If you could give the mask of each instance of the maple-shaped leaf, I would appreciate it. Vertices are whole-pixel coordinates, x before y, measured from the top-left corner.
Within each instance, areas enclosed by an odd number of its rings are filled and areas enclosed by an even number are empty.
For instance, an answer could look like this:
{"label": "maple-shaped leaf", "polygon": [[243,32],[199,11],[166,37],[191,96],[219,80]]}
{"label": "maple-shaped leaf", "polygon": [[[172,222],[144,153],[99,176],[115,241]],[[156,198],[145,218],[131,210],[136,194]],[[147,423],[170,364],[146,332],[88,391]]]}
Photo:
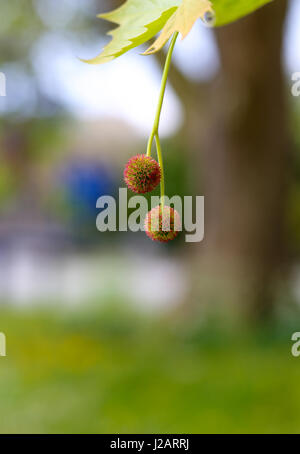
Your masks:
{"label": "maple-shaped leaf", "polygon": [[175,32],[181,33],[182,38],[185,38],[191,30],[196,20],[200,18],[204,19],[205,15],[208,13],[214,14],[211,1],[207,0],[182,0],[181,4],[176,11],[170,18],[165,25],[160,35],[154,43],[150,47],[145,53],[145,55],[149,54],[154,53],[161,49]]}
{"label": "maple-shaped leaf", "polygon": [[182,0],[128,0],[125,4],[113,11],[97,16],[119,25],[118,27],[109,33],[113,38],[103,50],[101,54],[90,60],[83,60],[88,63],[97,64],[104,63],[112,60],[123,54],[129,50],[142,44],[155,36],[162,28],[175,11]]}
{"label": "maple-shaped leaf", "polygon": [[201,18],[209,24],[205,19],[206,17],[211,18],[215,18],[214,24],[217,26],[225,25],[245,16],[273,0],[187,0],[182,0],[181,4],[166,23],[160,35],[145,53],[145,55],[151,54],[160,50],[166,43],[174,32],[180,32],[183,39],[188,34],[198,18]]}
{"label": "maple-shaped leaf", "polygon": [[[118,24],[118,27],[109,33],[113,38],[98,56],[90,60],[82,60],[88,63],[97,64],[108,62],[120,56],[129,50],[142,44],[152,38],[161,31],[160,35],[154,43],[144,54],[154,53],[162,48],[174,32],[180,32],[183,38],[188,34],[198,18],[215,17],[215,25],[219,26],[227,24],[245,16],[273,0],[161,0],[127,0],[122,6],[115,10],[98,16],[111,22]],[[213,13],[211,16],[205,14]]]}

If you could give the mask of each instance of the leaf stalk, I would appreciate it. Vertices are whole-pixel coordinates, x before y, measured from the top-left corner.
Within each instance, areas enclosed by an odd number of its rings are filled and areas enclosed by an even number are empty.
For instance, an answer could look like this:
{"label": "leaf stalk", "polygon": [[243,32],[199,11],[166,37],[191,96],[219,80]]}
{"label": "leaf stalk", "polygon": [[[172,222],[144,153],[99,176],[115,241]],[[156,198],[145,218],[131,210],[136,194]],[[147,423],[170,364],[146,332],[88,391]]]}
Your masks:
{"label": "leaf stalk", "polygon": [[151,153],[153,141],[155,138],[156,149],[159,163],[161,171],[161,181],[160,185],[161,191],[161,200],[162,210],[164,206],[165,188],[164,170],[163,159],[160,141],[159,136],[159,126],[162,108],[166,89],[167,81],[171,63],[173,52],[179,32],[174,32],[168,51],[164,68],[159,96],[158,103],[153,126],[148,142],[147,149],[147,156],[151,156]]}

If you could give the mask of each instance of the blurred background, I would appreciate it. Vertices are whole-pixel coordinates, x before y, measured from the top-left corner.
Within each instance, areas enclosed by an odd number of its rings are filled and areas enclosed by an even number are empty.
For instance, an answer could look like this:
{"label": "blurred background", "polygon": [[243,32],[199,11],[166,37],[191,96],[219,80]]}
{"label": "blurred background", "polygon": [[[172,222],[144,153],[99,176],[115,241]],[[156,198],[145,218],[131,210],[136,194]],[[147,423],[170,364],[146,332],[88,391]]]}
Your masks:
{"label": "blurred background", "polygon": [[117,196],[125,163],[133,155],[144,152],[156,106],[164,54],[148,57],[139,55],[143,49],[137,49],[104,66],[89,66],[78,59],[95,57],[108,40],[109,25],[95,16],[123,4],[118,0],[0,0],[0,71],[6,74],[7,96],[0,99],[0,329],[7,337],[7,356],[0,359],[0,433],[299,433],[300,415],[300,360],[291,356],[291,333],[300,330],[300,98],[291,96],[292,74],[300,71],[300,3],[296,0],[277,0],[243,20],[212,32],[198,21],[190,35],[176,47],[161,123],[168,195],[205,195],[205,240],[200,243],[184,243],[184,235],[170,245],[153,244],[144,233],[99,233],[96,228],[96,200],[105,193]]}

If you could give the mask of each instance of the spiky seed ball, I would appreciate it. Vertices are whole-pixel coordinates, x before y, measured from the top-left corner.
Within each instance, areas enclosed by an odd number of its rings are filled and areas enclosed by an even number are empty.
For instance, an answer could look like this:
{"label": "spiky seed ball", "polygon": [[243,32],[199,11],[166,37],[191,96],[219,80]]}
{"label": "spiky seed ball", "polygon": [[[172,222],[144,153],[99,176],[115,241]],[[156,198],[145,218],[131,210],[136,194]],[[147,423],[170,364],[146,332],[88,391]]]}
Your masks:
{"label": "spiky seed ball", "polygon": [[138,155],[131,158],[128,162],[125,168],[124,173],[124,179],[127,185],[133,192],[141,194],[142,193],[146,193],[152,191],[160,182],[161,177],[161,173],[159,165],[154,159],[145,155]]}
{"label": "spiky seed ball", "polygon": [[150,238],[154,241],[163,242],[168,242],[176,238],[181,230],[181,221],[180,216],[177,211],[172,208],[168,206],[164,206],[163,211],[160,204],[147,213],[144,226],[146,234]]}

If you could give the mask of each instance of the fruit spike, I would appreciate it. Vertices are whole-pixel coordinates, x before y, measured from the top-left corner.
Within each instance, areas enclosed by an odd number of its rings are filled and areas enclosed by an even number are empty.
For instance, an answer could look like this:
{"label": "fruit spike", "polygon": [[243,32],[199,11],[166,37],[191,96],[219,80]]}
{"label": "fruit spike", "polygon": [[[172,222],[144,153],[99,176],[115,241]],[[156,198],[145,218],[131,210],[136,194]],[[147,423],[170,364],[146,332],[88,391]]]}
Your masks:
{"label": "fruit spike", "polygon": [[144,225],[146,234],[150,238],[154,241],[163,242],[168,242],[176,238],[181,230],[181,223],[180,216],[177,211],[172,208],[168,206],[164,206],[163,211],[160,204],[150,211],[147,214]]}
{"label": "fruit spike", "polygon": [[125,168],[124,173],[124,179],[127,185],[133,192],[141,194],[149,192],[155,189],[160,182],[161,177],[161,173],[159,165],[154,159],[148,156],[144,155],[138,155],[131,158],[128,162]]}

